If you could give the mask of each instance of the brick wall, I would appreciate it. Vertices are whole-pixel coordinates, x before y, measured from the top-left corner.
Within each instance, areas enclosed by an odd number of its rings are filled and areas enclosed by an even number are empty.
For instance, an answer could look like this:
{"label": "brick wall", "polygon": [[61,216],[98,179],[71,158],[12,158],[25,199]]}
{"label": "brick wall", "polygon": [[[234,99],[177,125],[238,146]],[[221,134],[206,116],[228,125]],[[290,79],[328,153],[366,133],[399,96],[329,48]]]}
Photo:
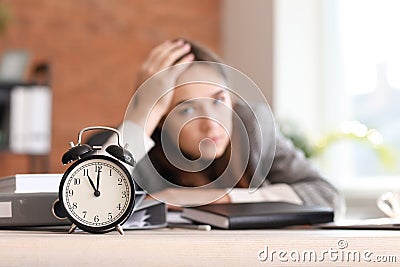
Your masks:
{"label": "brick wall", "polygon": [[[103,125],[116,126],[123,118],[124,112],[131,96],[136,71],[152,47],[168,38],[185,37],[200,41],[219,53],[220,35],[220,0],[121,0],[117,1],[103,0],[2,0],[12,10],[13,18],[6,32],[0,36],[0,50],[21,48],[30,51],[32,64],[44,60],[51,63],[53,99],[52,151],[50,157],[50,172],[61,172],[66,168],[60,164],[61,155],[68,149],[68,141],[75,140],[81,128],[92,125]],[[28,157],[24,155],[12,155],[2,152],[0,156],[0,176],[29,172]]]}

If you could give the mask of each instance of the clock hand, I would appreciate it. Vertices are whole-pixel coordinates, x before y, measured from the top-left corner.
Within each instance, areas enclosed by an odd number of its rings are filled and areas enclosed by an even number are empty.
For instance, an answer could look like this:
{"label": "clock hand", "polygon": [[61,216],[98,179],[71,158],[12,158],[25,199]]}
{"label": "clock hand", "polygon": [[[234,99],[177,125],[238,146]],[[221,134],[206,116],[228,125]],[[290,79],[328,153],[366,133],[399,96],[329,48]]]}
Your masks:
{"label": "clock hand", "polygon": [[100,193],[96,188],[92,180],[89,176],[88,174],[87,176],[90,184],[94,190],[94,194],[96,197],[100,196]]}
{"label": "clock hand", "polygon": [[98,170],[97,177],[97,182],[96,191],[99,191],[99,187],[100,175],[100,170]]}

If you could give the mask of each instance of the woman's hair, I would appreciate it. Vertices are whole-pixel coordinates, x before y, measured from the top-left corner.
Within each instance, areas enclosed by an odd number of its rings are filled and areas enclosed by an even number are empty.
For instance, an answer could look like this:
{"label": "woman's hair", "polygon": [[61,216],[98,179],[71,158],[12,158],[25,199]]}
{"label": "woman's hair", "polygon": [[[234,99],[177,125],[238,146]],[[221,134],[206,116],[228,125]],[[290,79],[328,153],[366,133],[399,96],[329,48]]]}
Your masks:
{"label": "woman's hair", "polygon": [[[179,169],[170,163],[164,153],[161,142],[161,131],[163,120],[162,120],[158,128],[156,128],[151,137],[155,141],[155,145],[149,152],[149,157],[159,174],[167,180],[177,185],[186,186],[201,186],[209,183],[215,180],[224,172],[228,165],[231,154],[231,143],[228,144],[225,151],[221,157],[214,159],[213,163],[203,170],[199,172],[190,172]],[[190,52],[194,55],[194,61],[204,61],[218,63],[223,63],[219,56],[209,49],[198,43],[184,39],[184,41],[192,46]],[[248,187],[251,176],[245,174],[254,168],[247,166],[244,177],[241,178],[238,184],[239,187]],[[216,65],[225,79],[226,77],[222,65]],[[190,159],[190,155],[186,155],[182,152],[186,157]],[[179,62],[179,58],[175,63]],[[248,176],[250,178],[243,178]]]}
{"label": "woman's hair", "polygon": [[176,60],[173,64],[174,65],[178,63],[181,59],[190,54],[194,54],[194,58],[193,61],[198,62],[209,62],[218,63],[216,64],[212,64],[210,63],[206,65],[210,67],[216,68],[219,73],[221,74],[225,81],[226,83],[227,77],[226,71],[223,65],[223,61],[218,55],[208,48],[201,44],[193,41],[190,41],[186,39],[182,39],[184,42],[190,44],[191,48],[189,52],[184,55]]}
{"label": "woman's hair", "polygon": [[211,50],[203,45],[199,43],[185,39],[182,39],[184,42],[190,44],[191,48],[189,52],[178,59],[173,63],[175,64],[181,60],[182,58],[191,53],[194,55],[194,61],[205,61],[219,63],[223,63],[222,59],[215,53]]}

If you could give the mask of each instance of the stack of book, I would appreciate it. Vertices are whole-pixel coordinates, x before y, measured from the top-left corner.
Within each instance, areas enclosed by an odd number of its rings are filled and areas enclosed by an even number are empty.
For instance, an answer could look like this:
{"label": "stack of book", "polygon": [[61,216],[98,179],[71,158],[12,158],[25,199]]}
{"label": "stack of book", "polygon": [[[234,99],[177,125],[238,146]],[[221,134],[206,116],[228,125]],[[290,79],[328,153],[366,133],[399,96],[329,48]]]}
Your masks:
{"label": "stack of book", "polygon": [[[53,204],[58,198],[59,185],[63,174],[19,174],[9,177],[0,178],[0,228],[42,227],[51,226],[68,226],[72,223],[67,219],[61,220],[56,218],[53,214],[52,209]],[[165,204],[154,200],[145,198],[146,194],[142,191],[135,191],[135,204],[134,211],[122,227],[125,229],[141,229],[162,227],[166,226],[166,208]]]}

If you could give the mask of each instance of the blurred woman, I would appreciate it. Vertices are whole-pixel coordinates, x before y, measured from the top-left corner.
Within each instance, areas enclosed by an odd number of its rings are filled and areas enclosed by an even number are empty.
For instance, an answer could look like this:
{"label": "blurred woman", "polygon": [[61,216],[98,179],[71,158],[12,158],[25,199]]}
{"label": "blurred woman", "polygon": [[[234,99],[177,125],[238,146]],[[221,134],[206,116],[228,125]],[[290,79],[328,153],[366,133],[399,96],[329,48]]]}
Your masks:
{"label": "blurred woman", "polygon": [[[167,197],[161,199],[174,204],[190,205],[195,203],[204,204],[204,200],[192,191],[186,197],[178,191],[168,191],[169,185],[176,189],[198,188],[207,189],[218,194],[205,200],[212,202],[236,202],[279,201],[331,207],[337,211],[341,210],[343,201],[337,190],[320,175],[305,158],[303,154],[298,150],[273,127],[273,120],[267,116],[270,112],[267,105],[259,104],[249,105],[229,90],[229,83],[224,66],[220,58],[208,49],[196,43],[186,40],[181,39],[166,41],[153,49],[142,66],[138,75],[141,92],[132,101],[126,113],[124,124],[124,139],[128,142],[139,162],[134,171],[134,176],[139,179],[139,185],[149,193],[158,196],[157,191],[167,191]],[[145,147],[144,151],[135,151],[139,139],[144,139]],[[253,192],[249,192],[253,180],[262,181]],[[174,203],[180,196],[184,199]],[[244,132],[246,136],[241,136],[240,131]],[[204,76],[207,82],[201,82]]]}

